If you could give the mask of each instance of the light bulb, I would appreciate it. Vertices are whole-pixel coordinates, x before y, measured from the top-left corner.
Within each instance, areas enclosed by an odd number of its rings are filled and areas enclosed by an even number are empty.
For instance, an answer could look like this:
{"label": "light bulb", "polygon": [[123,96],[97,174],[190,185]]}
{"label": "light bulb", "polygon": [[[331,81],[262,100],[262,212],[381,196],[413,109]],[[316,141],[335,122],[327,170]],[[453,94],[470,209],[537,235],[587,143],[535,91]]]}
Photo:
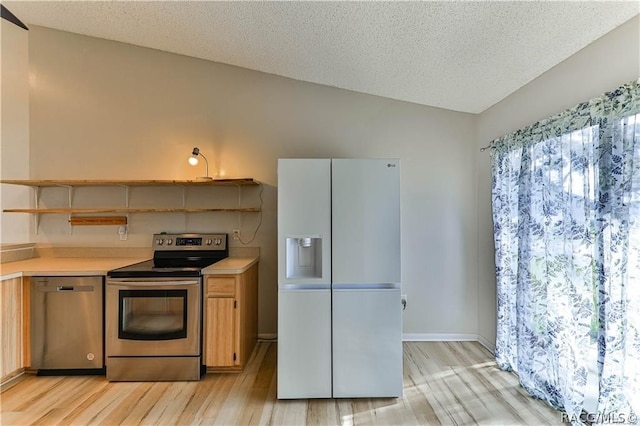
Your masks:
{"label": "light bulb", "polygon": [[194,166],[198,164],[198,158],[194,156],[191,156],[188,160],[189,164],[194,165]]}

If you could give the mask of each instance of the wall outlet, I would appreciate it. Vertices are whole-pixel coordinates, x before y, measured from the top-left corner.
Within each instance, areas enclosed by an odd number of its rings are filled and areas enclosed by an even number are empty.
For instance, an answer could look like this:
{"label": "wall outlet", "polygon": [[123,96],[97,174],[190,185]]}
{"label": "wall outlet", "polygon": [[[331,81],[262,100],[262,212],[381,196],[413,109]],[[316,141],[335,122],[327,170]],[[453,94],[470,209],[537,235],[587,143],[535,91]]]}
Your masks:
{"label": "wall outlet", "polygon": [[232,239],[235,240],[239,240],[240,238],[240,230],[238,229],[233,229],[232,234]]}
{"label": "wall outlet", "polygon": [[407,294],[403,294],[402,293],[401,298],[402,309],[405,310],[407,305]]}
{"label": "wall outlet", "polygon": [[119,226],[118,231],[119,236],[120,240],[127,240],[128,232],[127,226]]}

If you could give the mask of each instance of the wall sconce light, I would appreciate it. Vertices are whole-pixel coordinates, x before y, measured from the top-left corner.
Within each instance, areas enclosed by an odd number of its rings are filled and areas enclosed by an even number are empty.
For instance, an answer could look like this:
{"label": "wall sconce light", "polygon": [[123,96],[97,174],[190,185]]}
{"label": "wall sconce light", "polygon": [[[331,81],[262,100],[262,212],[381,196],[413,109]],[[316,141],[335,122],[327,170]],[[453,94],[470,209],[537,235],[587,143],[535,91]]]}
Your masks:
{"label": "wall sconce light", "polygon": [[204,155],[200,152],[199,148],[195,147],[194,147],[192,152],[192,156],[188,159],[189,164],[194,165],[194,166],[198,164],[199,160],[198,161],[198,156],[201,156],[205,161],[206,172],[206,176],[196,178],[199,180],[212,180],[212,177],[209,176],[208,169],[208,161]]}

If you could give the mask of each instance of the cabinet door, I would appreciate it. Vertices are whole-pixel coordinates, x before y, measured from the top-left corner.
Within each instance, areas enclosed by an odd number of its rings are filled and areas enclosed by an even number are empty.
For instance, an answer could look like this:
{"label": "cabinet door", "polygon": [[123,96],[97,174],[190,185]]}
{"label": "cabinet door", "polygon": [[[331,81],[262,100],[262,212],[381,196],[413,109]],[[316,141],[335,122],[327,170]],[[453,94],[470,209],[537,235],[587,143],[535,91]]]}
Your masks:
{"label": "cabinet door", "polygon": [[237,358],[235,328],[236,322],[235,298],[221,297],[207,297],[206,314],[206,322],[205,329],[206,333],[205,364],[209,366],[221,367],[234,366]]}
{"label": "cabinet door", "polygon": [[238,290],[236,294],[237,305],[236,314],[238,321],[236,325],[237,335],[239,339],[238,344],[238,361],[237,365],[244,367],[250,358],[257,342],[258,326],[258,265],[256,264],[246,271],[239,275],[238,282]]}
{"label": "cabinet door", "polygon": [[20,369],[24,366],[23,363],[23,297],[22,278],[12,278],[0,282],[0,342],[1,346],[0,367],[0,382],[3,382],[20,373]]}

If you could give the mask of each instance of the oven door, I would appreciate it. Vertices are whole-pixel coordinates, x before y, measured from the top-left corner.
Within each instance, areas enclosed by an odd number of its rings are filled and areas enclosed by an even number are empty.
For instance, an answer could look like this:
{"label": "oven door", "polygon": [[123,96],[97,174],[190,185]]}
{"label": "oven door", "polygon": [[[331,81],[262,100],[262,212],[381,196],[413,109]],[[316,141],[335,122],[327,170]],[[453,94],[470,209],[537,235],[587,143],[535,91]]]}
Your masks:
{"label": "oven door", "polygon": [[148,278],[121,279],[109,278],[106,283],[105,316],[106,338],[106,356],[179,356],[200,354],[201,316],[201,278],[193,278]]}

